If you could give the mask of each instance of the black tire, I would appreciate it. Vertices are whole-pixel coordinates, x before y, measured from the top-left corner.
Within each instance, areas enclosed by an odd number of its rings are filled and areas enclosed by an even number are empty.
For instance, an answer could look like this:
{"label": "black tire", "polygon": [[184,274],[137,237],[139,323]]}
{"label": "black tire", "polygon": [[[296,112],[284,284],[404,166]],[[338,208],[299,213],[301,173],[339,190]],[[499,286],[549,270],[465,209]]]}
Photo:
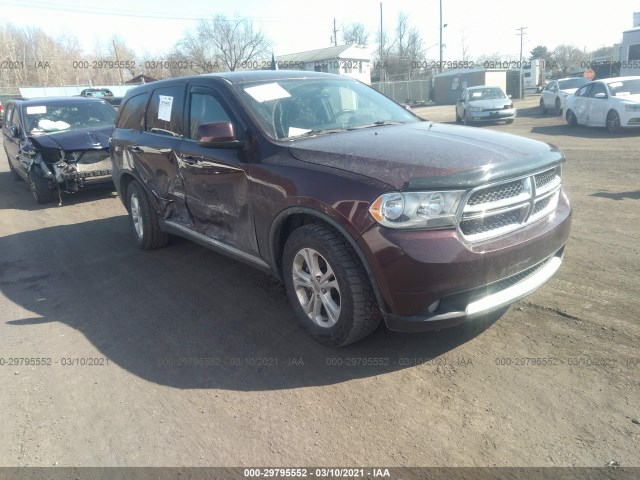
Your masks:
{"label": "black tire", "polygon": [[608,111],[606,122],[607,130],[612,134],[618,134],[621,130],[620,118],[618,114],[615,110]]}
{"label": "black tire", "polygon": [[15,169],[10,159],[8,154],[5,148],[5,154],[7,158],[9,166],[10,171],[14,180],[17,181],[22,181],[23,179],[18,173]]}
{"label": "black tire", "polygon": [[128,185],[127,192],[127,209],[129,213],[130,224],[137,244],[141,249],[148,250],[159,248],[166,246],[169,239],[169,235],[161,230],[158,221],[158,216],[156,212],[152,207],[146,193],[141,185],[137,181],[133,181]]}
{"label": "black tire", "polygon": [[469,125],[469,122],[467,116],[466,111],[463,111],[462,122],[463,125]]}
{"label": "black tire", "polygon": [[555,114],[558,115],[562,115],[562,111],[563,111],[560,100],[559,98],[556,98],[555,105]]}
{"label": "black tire", "polygon": [[566,113],[566,118],[568,126],[573,128],[577,126],[578,124],[577,119],[573,111],[569,109]]}
{"label": "black tire", "polygon": [[[318,224],[308,224],[294,231],[287,240],[283,254],[283,276],[288,297],[302,325],[311,336],[322,344],[333,347],[341,347],[357,341],[372,333],[380,324],[382,317],[369,279],[359,258],[345,239],[334,230],[327,226]],[[313,288],[304,286],[300,281],[294,287],[294,269],[311,279],[309,285],[313,284]],[[319,268],[315,273],[322,273],[325,281],[320,280],[320,275],[313,277],[307,258],[313,261],[309,255],[317,254],[315,265]],[[339,306],[339,312],[332,320],[328,305]],[[320,306],[312,312],[306,313],[302,301],[307,300],[306,304],[310,311],[315,304]],[[311,319],[316,315],[320,317],[326,316],[326,322],[321,318]],[[324,284],[328,289],[321,288]]]}
{"label": "black tire", "polygon": [[547,114],[547,108],[545,106],[544,101],[541,97],[540,102],[540,107],[543,115]]}
{"label": "black tire", "polygon": [[457,112],[457,111],[456,109],[455,120],[456,124],[460,124],[461,123],[461,119]]}
{"label": "black tire", "polygon": [[512,124],[514,121],[514,119],[508,119],[504,121],[506,122],[504,123],[508,124]]}
{"label": "black tire", "polygon": [[56,193],[50,187],[49,181],[42,176],[34,167],[28,172],[28,182],[33,196],[38,204],[44,204],[53,202],[56,198]]}

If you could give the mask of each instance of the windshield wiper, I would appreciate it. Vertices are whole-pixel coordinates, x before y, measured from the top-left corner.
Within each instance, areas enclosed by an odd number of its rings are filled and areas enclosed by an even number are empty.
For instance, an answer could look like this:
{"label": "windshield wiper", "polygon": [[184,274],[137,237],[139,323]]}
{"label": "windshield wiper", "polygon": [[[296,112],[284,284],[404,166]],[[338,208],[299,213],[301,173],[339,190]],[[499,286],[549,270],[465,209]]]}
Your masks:
{"label": "windshield wiper", "polygon": [[377,121],[370,123],[362,125],[350,127],[347,128],[347,130],[354,130],[381,126],[394,125],[404,124],[405,122],[398,121],[384,120],[380,120],[382,121]]}

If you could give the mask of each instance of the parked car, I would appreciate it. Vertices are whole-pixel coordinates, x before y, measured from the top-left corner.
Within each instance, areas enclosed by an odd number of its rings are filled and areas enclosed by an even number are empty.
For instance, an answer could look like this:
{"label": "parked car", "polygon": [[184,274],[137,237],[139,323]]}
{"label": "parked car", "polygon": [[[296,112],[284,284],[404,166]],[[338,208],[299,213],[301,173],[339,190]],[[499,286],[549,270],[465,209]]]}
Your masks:
{"label": "parked car", "polygon": [[113,92],[107,88],[89,88],[82,90],[79,96],[87,97],[100,98],[106,101],[113,106],[116,110],[118,109],[123,97],[118,96],[114,96]]}
{"label": "parked car", "polygon": [[1,102],[0,103],[0,120],[4,118],[4,108]]}
{"label": "parked car", "polygon": [[566,97],[575,92],[576,90],[589,81],[589,80],[584,77],[570,77],[550,81],[542,91],[540,101],[540,107],[544,115],[549,110],[553,109],[557,115],[561,115],[563,111]]}
{"label": "parked car", "polygon": [[38,203],[47,203],[59,198],[62,192],[75,192],[87,186],[111,183],[111,164],[108,147],[109,138],[115,118],[115,110],[107,103],[98,99],[71,97],[59,98],[19,99],[9,101],[3,125],[3,142],[10,169],[16,180],[25,180],[29,183],[33,196]]}
{"label": "parked car", "polygon": [[548,144],[493,131],[470,129],[424,121],[373,89],[352,79],[327,73],[267,70],[235,72],[179,78],[144,84],[127,91],[112,134],[113,180],[129,215],[132,234],[140,249],[165,247],[171,234],[182,236],[281,278],[298,318],[311,335],[327,345],[342,346],[367,336],[384,319],[389,329],[404,331],[441,329],[500,310],[541,286],[559,268],[570,229],[570,207],[561,186],[562,153]]}
{"label": "parked car", "polygon": [[640,128],[640,76],[632,77],[618,77],[599,80],[587,83],[573,94],[567,98],[566,115],[565,117],[569,126],[583,125],[588,126],[606,126],[610,133],[618,133],[623,129]]}
{"label": "parked car", "polygon": [[113,93],[110,89],[106,88],[87,88],[89,89],[84,89],[80,92],[80,96],[89,97],[100,97],[98,98],[114,97]]}
{"label": "parked car", "polygon": [[516,116],[516,110],[511,99],[504,92],[501,87],[493,86],[477,86],[464,89],[463,90],[456,104],[456,122],[465,124],[466,125],[471,122],[487,122],[504,121],[507,123],[512,123]]}

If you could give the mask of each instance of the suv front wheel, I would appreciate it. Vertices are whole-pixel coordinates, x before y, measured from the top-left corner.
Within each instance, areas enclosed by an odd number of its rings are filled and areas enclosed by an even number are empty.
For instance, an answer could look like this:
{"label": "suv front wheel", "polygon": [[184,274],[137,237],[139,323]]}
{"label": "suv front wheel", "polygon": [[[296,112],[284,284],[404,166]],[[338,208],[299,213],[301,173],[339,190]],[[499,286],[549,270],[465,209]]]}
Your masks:
{"label": "suv front wheel", "polygon": [[162,231],[159,226],[157,213],[151,206],[145,191],[137,181],[133,181],[128,185],[127,192],[127,200],[130,222],[134,236],[139,247],[145,250],[149,250],[166,246],[168,242],[168,234]]}
{"label": "suv front wheel", "polygon": [[382,319],[371,284],[359,258],[345,239],[332,229],[321,224],[308,224],[294,231],[287,240],[283,256],[283,275],[288,296],[304,328],[318,341],[328,346],[339,347],[352,343],[368,335],[376,329]]}

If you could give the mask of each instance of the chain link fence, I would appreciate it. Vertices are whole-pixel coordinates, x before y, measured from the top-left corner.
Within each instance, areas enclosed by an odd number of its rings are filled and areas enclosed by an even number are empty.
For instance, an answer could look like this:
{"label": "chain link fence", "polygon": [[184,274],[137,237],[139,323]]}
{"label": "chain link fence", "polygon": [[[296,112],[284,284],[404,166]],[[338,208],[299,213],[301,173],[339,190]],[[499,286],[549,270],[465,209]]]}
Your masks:
{"label": "chain link fence", "polygon": [[378,82],[370,84],[372,87],[399,103],[407,103],[409,104],[429,102],[432,98],[432,79],[417,80],[401,81],[387,82]]}

